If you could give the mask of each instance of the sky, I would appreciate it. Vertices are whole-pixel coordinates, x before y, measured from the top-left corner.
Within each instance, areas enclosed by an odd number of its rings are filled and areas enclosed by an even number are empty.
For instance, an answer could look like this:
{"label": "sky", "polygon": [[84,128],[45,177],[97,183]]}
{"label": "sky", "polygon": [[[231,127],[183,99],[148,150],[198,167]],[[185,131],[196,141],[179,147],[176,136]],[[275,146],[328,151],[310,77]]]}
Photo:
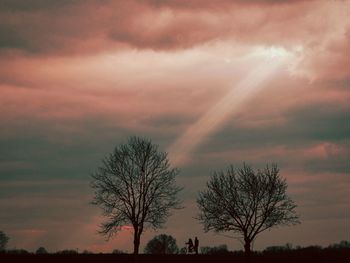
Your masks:
{"label": "sky", "polygon": [[288,184],[287,192],[296,203],[301,224],[293,227],[281,227],[262,233],[254,243],[254,249],[261,250],[268,246],[290,243],[303,246],[318,244],[322,246],[350,239],[350,103],[350,1],[264,0],[239,1],[225,0],[132,0],[128,1],[96,0],[0,0],[0,229],[10,237],[9,248],[23,248],[34,252],[40,245],[51,251],[73,249],[109,252],[116,249],[132,252],[132,232],[126,228],[110,241],[97,234],[98,226],[103,220],[100,209],[90,204],[94,194],[89,185],[91,175],[115,146],[125,142],[130,135],[146,136],[168,153],[171,164],[181,170],[176,182],[184,188],[180,196],[185,208],[174,212],[163,229],[146,231],[141,239],[141,248],[156,234],[164,233],[173,235],[181,248],[190,237],[198,236],[201,246],[228,245],[229,249],[238,250],[244,248],[235,238],[206,232],[195,218],[198,213],[196,198],[213,172],[232,164],[238,167],[245,162],[260,169],[269,163],[277,163]]}

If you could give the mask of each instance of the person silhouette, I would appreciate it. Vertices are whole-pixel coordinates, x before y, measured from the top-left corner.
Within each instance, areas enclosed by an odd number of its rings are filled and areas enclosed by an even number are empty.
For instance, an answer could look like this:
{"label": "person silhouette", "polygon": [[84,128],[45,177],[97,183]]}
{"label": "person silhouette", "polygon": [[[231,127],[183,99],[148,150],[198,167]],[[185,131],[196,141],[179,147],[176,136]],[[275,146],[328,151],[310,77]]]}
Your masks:
{"label": "person silhouette", "polygon": [[184,243],[188,245],[188,253],[192,253],[193,249],[193,242],[191,238],[190,237],[187,243]]}
{"label": "person silhouette", "polygon": [[196,237],[195,236],[194,247],[195,254],[198,254],[199,242],[198,238]]}

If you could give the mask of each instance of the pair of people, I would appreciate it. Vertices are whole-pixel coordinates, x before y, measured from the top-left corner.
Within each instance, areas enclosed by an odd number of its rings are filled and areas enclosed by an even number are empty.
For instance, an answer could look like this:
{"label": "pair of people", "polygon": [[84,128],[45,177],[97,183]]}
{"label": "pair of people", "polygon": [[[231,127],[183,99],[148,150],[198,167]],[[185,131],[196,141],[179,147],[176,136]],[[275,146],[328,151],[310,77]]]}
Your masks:
{"label": "pair of people", "polygon": [[194,250],[195,254],[198,254],[199,242],[198,238],[196,236],[193,244],[193,242],[191,238],[189,238],[188,242],[185,244],[188,245],[188,253],[192,253]]}

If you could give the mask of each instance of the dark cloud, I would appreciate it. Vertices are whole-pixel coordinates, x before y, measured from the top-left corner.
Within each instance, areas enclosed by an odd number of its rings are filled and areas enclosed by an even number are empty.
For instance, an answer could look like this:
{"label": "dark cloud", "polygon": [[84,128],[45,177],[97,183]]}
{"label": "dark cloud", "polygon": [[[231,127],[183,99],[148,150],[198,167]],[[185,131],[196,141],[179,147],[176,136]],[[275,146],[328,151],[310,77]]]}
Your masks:
{"label": "dark cloud", "polygon": [[350,120],[350,108],[339,107],[335,104],[316,104],[304,106],[300,108],[292,109],[285,113],[286,122],[274,124],[270,126],[255,127],[252,129],[248,127],[240,126],[239,121],[233,120],[211,138],[209,143],[204,148],[209,150],[222,149],[222,150],[229,149],[262,146],[270,146],[282,144],[295,145],[301,145],[308,142],[315,142],[326,141],[339,142],[350,139],[350,123],[346,120]]}
{"label": "dark cloud", "polygon": [[[111,126],[108,120],[92,118],[74,122],[69,122],[61,121],[62,130],[56,129],[57,123],[49,123],[38,121],[33,121],[26,123],[17,119],[16,132],[11,134],[1,134],[0,145],[0,181],[23,180],[27,178],[40,179],[76,179],[89,178],[89,175],[95,170],[101,159],[113,149],[115,145],[124,140],[127,135],[132,133],[120,127],[113,125]],[[74,127],[79,127],[79,132],[74,132]],[[9,124],[13,128],[14,124]],[[70,128],[73,132],[69,132]]]}
{"label": "dark cloud", "polygon": [[37,11],[44,10],[42,11],[52,10],[66,5],[70,5],[82,2],[81,0],[33,0],[29,1],[23,0],[2,0],[0,3],[0,10],[10,12],[20,11],[22,12],[33,11]]}
{"label": "dark cloud", "polygon": [[319,104],[315,105],[310,105],[301,109],[297,109],[287,114],[287,118],[291,118],[289,130],[294,134],[290,134],[290,136],[294,136],[301,141],[304,139],[308,140],[331,141],[340,141],[350,139],[350,123],[346,120],[350,120],[350,107],[343,108],[333,104]]}
{"label": "dark cloud", "polygon": [[307,171],[314,173],[350,173],[350,166],[348,159],[349,154],[350,126],[348,121],[350,118],[350,107],[340,107],[336,104],[314,104],[287,111],[284,115],[285,122],[261,127],[258,126],[253,128],[241,126],[239,120],[233,119],[231,123],[220,130],[211,136],[197,149],[193,155],[193,159],[197,159],[198,163],[203,162],[208,169],[211,167],[218,167],[232,163],[239,166],[243,161],[262,167],[267,163],[277,163],[283,168],[294,169],[300,166]]}
{"label": "dark cloud", "polygon": [[1,25],[0,28],[0,49],[17,49],[32,50],[32,48],[30,44],[26,38],[20,35],[20,33],[14,28]]}
{"label": "dark cloud", "polygon": [[[29,52],[57,54],[91,53],[103,50],[121,48],[123,44],[141,49],[166,50],[185,49],[211,41],[219,41],[225,39],[232,39],[237,42],[254,42],[260,44],[282,44],[288,47],[291,43],[300,44],[303,37],[308,42],[324,33],[325,27],[311,21],[305,24],[303,20],[304,15],[313,10],[313,1],[203,1],[36,1],[5,1],[0,8],[0,16],[3,21],[3,31],[12,32],[2,40],[2,49],[17,49]],[[289,28],[287,35],[281,28],[281,20],[286,20],[282,27]],[[257,19],[246,20],[248,14]],[[308,34],[311,29],[314,35]],[[326,25],[328,30],[330,26]]]}

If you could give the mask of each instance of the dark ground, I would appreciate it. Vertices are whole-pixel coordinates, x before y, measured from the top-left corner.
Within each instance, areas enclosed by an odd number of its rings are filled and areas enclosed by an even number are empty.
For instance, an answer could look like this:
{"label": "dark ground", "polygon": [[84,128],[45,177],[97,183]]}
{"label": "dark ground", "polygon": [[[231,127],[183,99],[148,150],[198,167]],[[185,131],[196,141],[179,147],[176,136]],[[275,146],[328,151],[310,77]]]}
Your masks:
{"label": "dark ground", "polygon": [[[70,255],[56,255],[58,254],[40,255],[28,254],[22,255],[0,254],[0,263],[25,262],[47,263],[56,262],[62,263],[79,262],[89,263],[95,262],[110,263],[108,262],[119,263],[141,263],[145,262],[160,263],[199,263],[212,262],[217,263],[232,262],[234,263],[245,262],[243,255],[160,255],[141,255],[137,256],[129,255],[101,254],[94,254],[88,255],[84,254]],[[268,254],[252,255],[251,262],[263,262],[269,263],[280,262],[284,263],[293,262],[318,262],[316,263],[350,262],[350,251],[317,251],[319,252],[303,253],[295,253],[291,252],[283,253],[272,253]]]}

